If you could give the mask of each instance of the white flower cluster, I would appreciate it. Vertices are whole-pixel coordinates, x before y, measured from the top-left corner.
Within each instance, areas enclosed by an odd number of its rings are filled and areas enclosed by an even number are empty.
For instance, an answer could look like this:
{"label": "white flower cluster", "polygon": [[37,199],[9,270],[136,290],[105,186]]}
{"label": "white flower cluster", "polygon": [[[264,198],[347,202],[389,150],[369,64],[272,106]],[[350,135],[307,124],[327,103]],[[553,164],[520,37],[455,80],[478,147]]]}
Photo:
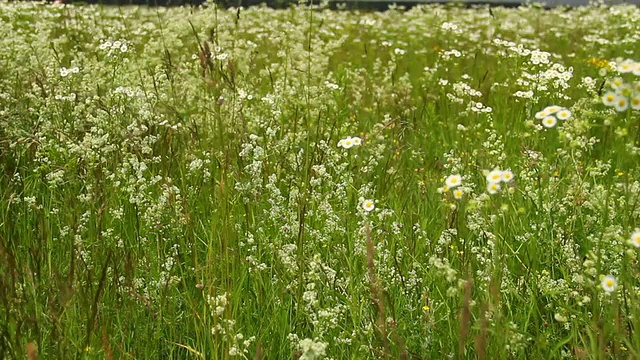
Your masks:
{"label": "white flower cluster", "polygon": [[452,85],[454,92],[457,96],[464,96],[479,97],[483,94],[479,91],[474,89],[466,83],[462,82],[457,82]]}
{"label": "white flower cluster", "polygon": [[329,81],[325,81],[325,83],[324,83],[327,88],[331,90],[338,90],[340,88],[339,85]]}
{"label": "white flower cluster", "polygon": [[121,40],[116,40],[112,42],[107,40],[101,43],[98,48],[100,50],[107,51],[107,56],[110,56],[118,54],[127,53],[129,50],[130,45],[128,41],[120,39]]}
{"label": "white flower cluster", "polygon": [[338,142],[337,146],[345,149],[348,149],[354,146],[358,146],[362,144],[362,139],[359,137],[353,137],[349,136],[343,139],[342,139]]}
{"label": "white flower cluster", "polygon": [[566,120],[570,118],[572,114],[570,110],[556,105],[552,105],[547,107],[541,111],[540,111],[535,114],[535,118],[541,121],[542,125],[547,128],[553,128],[557,124],[558,120]]}
{"label": "white flower cluster", "polygon": [[530,54],[530,62],[535,65],[544,64],[548,64],[549,62],[549,58],[551,54],[547,52],[538,50],[532,50]]}
{"label": "white flower cluster", "polygon": [[59,73],[61,77],[67,77],[68,75],[75,74],[79,73],[80,69],[79,67],[75,66],[70,68],[62,67],[59,69]]}
{"label": "white flower cluster", "polygon": [[581,83],[579,86],[589,90],[595,90],[597,83],[595,79],[589,76],[588,76],[581,78]]}
{"label": "white flower cluster", "polygon": [[57,100],[75,101],[77,97],[77,94],[72,92],[67,95],[56,94],[54,98]]}
{"label": "white flower cluster", "polygon": [[640,110],[640,81],[626,82],[621,77],[617,77],[608,82],[611,90],[606,92],[602,97],[603,105],[610,107],[614,107],[616,111],[623,112],[629,109],[629,107],[634,110]]}
{"label": "white flower cluster", "polygon": [[472,101],[469,102],[467,106],[467,110],[478,113],[491,113],[493,110],[493,108],[489,106],[484,105],[482,102],[476,102],[472,100]]}
{"label": "white flower cluster", "polygon": [[498,193],[501,189],[500,183],[508,183],[513,180],[514,176],[513,172],[509,170],[494,169],[494,170],[486,172],[487,190],[488,194],[494,194]]}
{"label": "white flower cluster", "polygon": [[[452,84],[453,92],[449,93],[449,91],[446,95],[449,100],[455,103],[462,104],[465,97],[478,97],[483,96],[481,92],[472,88],[471,86],[464,82],[457,82]],[[445,86],[448,84],[448,81],[444,79],[440,79],[439,82],[440,85]]]}
{"label": "white flower cluster", "polygon": [[464,191],[461,186],[462,184],[462,179],[461,175],[457,174],[453,174],[446,177],[444,181],[445,181],[445,186],[439,188],[436,190],[440,193],[447,193],[451,189],[453,189],[452,193],[455,199],[461,199],[464,194]]}
{"label": "white flower cluster", "polygon": [[135,89],[130,87],[123,86],[119,86],[114,90],[114,94],[124,94],[129,97],[143,96],[143,92],[139,89]]}
{"label": "white flower cluster", "polygon": [[528,90],[526,91],[516,91],[513,95],[514,97],[528,99],[532,99],[534,95],[534,93],[532,90]]}
{"label": "white flower cluster", "polygon": [[640,76],[640,63],[630,59],[625,59],[616,66],[617,71],[621,74],[632,73],[633,75]]}
{"label": "white flower cluster", "polygon": [[453,50],[449,50],[442,52],[441,56],[443,60],[449,60],[453,57],[458,58],[462,56],[462,53],[459,51],[455,49],[451,49]]}
{"label": "white flower cluster", "polygon": [[288,338],[291,343],[292,347],[301,353],[298,359],[303,360],[312,360],[321,359],[325,358],[326,354],[326,349],[328,344],[320,341],[307,338],[300,340],[296,334],[292,333],[293,334],[289,334]]}
{"label": "white flower cluster", "polygon": [[441,26],[441,29],[455,33],[462,33],[463,31],[457,24],[450,22],[443,22]]}
{"label": "white flower cluster", "polygon": [[246,354],[248,354],[248,348],[255,340],[255,335],[245,340],[244,335],[235,331],[236,321],[225,316],[229,307],[229,293],[224,293],[214,297],[207,294],[206,299],[214,325],[211,330],[211,335],[219,335],[229,346],[229,356],[240,356],[246,359]]}
{"label": "white flower cluster", "polygon": [[529,63],[536,65],[547,64],[551,61],[549,59],[551,55],[549,52],[542,51],[538,49],[534,49],[532,50],[527,48],[522,44],[517,44],[514,42],[504,40],[497,38],[493,40],[494,45],[500,46],[504,48],[508,51],[507,54],[513,54],[517,56],[529,57]]}
{"label": "white flower cluster", "polygon": [[527,86],[535,90],[544,91],[548,90],[550,85],[551,86],[556,89],[560,89],[565,90],[571,87],[568,82],[573,76],[573,67],[566,68],[563,64],[555,63],[548,69],[543,71],[539,71],[531,73],[526,71],[522,71],[522,77],[517,80],[517,84],[523,86]]}

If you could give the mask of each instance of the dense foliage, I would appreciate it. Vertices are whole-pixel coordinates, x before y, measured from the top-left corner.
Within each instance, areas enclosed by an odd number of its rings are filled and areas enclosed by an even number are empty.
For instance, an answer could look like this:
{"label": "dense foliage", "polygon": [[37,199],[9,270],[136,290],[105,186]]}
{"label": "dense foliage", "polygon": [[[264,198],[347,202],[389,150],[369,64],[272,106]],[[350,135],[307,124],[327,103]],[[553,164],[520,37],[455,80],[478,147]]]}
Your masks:
{"label": "dense foliage", "polygon": [[262,6],[248,9],[109,7],[0,2],[0,358],[85,359],[247,358],[251,359],[640,358],[640,271],[637,248],[640,244],[640,66],[637,62],[640,37],[640,10],[632,6],[593,6],[569,9],[426,6],[382,12],[332,11],[320,6],[273,10]]}

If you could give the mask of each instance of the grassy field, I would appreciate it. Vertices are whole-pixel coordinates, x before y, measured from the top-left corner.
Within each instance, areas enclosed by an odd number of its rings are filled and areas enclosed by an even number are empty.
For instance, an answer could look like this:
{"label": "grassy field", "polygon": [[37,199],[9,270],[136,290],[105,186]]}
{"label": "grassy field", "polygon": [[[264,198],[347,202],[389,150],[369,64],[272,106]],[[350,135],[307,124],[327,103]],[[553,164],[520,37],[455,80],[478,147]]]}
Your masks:
{"label": "grassy field", "polygon": [[640,9],[630,6],[543,9],[535,5],[512,9],[433,6],[375,12],[345,12],[303,6],[280,10],[258,7],[247,9],[102,7],[0,2],[0,358],[9,359],[632,359],[640,359],[640,157],[640,63]]}

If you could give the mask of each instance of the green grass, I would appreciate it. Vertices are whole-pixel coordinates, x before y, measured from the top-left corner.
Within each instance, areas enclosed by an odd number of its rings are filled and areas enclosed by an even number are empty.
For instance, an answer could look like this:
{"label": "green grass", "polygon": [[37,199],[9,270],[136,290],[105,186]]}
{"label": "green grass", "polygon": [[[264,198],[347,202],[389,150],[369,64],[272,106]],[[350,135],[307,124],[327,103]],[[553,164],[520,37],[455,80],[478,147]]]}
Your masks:
{"label": "green grass", "polygon": [[[278,11],[260,7],[246,9],[65,6],[0,1],[0,358],[83,359],[439,359],[446,358],[511,359],[622,359],[640,357],[639,252],[629,241],[640,226],[640,116],[637,110],[618,111],[603,103],[602,95],[614,89],[617,70],[635,51],[640,30],[640,10],[627,6],[545,10],[535,5],[516,9],[428,6],[382,12],[346,12],[300,6]],[[571,117],[548,129],[535,115],[552,104],[571,110]],[[486,171],[509,169],[515,176],[495,194],[487,193]],[[616,93],[633,98],[640,77],[626,72]],[[600,283],[604,275],[614,275],[618,286],[609,294]],[[347,149],[336,146],[350,135],[360,137],[361,144]],[[462,186],[447,190],[445,179],[460,174]],[[366,199],[374,203],[372,212],[363,208]]]}

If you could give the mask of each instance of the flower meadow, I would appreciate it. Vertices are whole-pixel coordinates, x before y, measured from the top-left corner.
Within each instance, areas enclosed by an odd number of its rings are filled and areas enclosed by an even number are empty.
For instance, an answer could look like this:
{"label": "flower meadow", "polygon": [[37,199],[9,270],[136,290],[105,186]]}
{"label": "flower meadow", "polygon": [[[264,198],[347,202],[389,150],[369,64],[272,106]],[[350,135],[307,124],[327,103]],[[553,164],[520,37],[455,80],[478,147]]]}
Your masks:
{"label": "flower meadow", "polygon": [[640,9],[627,5],[545,9],[537,4],[513,8],[430,5],[405,9],[395,6],[384,12],[330,10],[326,5],[300,5],[278,10],[262,7],[220,9],[211,3],[198,7],[154,8],[0,2],[0,359],[34,359],[640,359],[640,99]]}

